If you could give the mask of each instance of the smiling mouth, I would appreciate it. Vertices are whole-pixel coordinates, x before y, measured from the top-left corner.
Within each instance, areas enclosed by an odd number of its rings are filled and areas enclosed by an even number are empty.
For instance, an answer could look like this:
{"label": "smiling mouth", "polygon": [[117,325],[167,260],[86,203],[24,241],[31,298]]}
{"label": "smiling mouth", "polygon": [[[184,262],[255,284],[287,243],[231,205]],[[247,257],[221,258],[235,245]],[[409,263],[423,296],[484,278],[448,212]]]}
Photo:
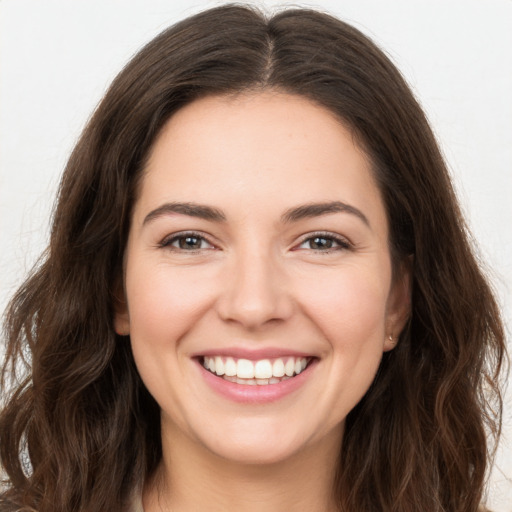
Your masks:
{"label": "smiling mouth", "polygon": [[258,385],[260,386],[278,384],[283,381],[295,377],[305,370],[313,358],[309,357],[286,357],[271,359],[264,359],[253,361],[246,359],[239,359],[231,357],[213,356],[203,356],[201,361],[204,368],[213,374],[227,381],[244,385]]}

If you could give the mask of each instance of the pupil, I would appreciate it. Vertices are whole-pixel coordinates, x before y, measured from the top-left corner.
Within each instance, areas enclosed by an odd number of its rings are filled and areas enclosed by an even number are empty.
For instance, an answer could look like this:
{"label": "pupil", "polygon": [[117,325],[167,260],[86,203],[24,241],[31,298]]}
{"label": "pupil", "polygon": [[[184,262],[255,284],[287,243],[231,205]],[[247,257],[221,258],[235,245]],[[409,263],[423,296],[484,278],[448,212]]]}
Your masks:
{"label": "pupil", "polygon": [[314,249],[317,249],[332,248],[332,240],[324,238],[325,237],[316,237],[312,240],[312,244],[311,244]]}
{"label": "pupil", "polygon": [[181,238],[179,243],[180,247],[180,248],[187,249],[196,249],[200,248],[201,243],[199,238],[190,236],[188,237]]}

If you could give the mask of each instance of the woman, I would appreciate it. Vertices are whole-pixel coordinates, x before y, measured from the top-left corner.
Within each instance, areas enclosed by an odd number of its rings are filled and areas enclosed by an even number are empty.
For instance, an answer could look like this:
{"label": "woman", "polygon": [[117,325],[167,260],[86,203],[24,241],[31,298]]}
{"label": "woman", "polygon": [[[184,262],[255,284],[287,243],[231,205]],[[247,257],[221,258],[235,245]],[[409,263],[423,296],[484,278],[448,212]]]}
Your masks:
{"label": "woman", "polygon": [[48,253],[12,301],[7,318],[8,346],[3,381],[25,360],[27,375],[12,391],[0,418],[1,458],[9,479],[0,510],[74,511],[176,510],[467,511],[478,510],[493,445],[486,436],[498,437],[500,425],[499,374],[505,351],[499,310],[472,253],[446,168],[424,115],[398,71],[370,41],[354,28],[326,15],[306,10],[287,10],[268,19],[249,7],[223,6],[184,20],[151,41],[120,73],[96,111],[71,156],[62,181]]}

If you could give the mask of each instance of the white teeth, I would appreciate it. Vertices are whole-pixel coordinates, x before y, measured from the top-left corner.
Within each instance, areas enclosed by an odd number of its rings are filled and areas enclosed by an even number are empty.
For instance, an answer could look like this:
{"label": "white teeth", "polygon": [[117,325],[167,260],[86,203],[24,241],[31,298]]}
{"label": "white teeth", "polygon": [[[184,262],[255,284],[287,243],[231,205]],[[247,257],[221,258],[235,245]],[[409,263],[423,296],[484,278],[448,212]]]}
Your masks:
{"label": "white teeth", "polygon": [[273,368],[270,360],[266,359],[255,362],[257,363],[254,366],[254,376],[258,379],[268,379],[273,376]]}
{"label": "white teeth", "polygon": [[281,377],[285,375],[285,367],[284,363],[282,359],[276,359],[273,364],[272,369],[272,373],[274,377]]}
{"label": "white teeth", "polygon": [[249,379],[237,378],[236,381],[238,384],[251,385],[257,385],[257,381],[254,379]]}
{"label": "white teeth", "polygon": [[254,374],[254,365],[251,360],[243,359],[239,359],[237,363],[237,377],[247,379],[253,379],[255,375]]}
{"label": "white teeth", "polygon": [[290,377],[293,376],[295,369],[295,361],[293,358],[289,358],[285,365],[285,374]]}
{"label": "white teeth", "polygon": [[308,363],[308,358],[298,357],[278,358],[272,361],[268,359],[253,361],[246,359],[237,359],[230,357],[225,358],[221,356],[206,356],[203,360],[203,366],[211,372],[223,377],[227,380],[243,384],[254,385],[261,385],[274,384],[291,377],[300,374],[306,367]]}
{"label": "white teeth", "polygon": [[221,357],[220,356],[216,356],[218,357],[215,357],[215,373],[220,376],[224,375],[225,371],[224,363]]}
{"label": "white teeth", "polygon": [[225,374],[225,375],[230,376],[236,376],[237,374],[237,365],[233,358],[229,357],[226,360],[224,368]]}

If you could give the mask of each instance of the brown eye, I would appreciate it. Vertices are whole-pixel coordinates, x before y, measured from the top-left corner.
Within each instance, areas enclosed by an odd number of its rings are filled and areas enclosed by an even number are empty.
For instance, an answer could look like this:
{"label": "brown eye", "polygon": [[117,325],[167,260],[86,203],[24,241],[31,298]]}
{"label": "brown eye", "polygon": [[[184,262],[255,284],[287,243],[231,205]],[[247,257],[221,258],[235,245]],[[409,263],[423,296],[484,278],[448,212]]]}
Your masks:
{"label": "brown eye", "polygon": [[315,237],[309,240],[309,242],[310,248],[315,250],[330,249],[332,248],[335,243],[333,239],[328,238],[324,237]]}
{"label": "brown eye", "polygon": [[192,233],[184,233],[182,234],[178,234],[168,238],[162,242],[161,246],[174,250],[188,251],[192,252],[207,249],[212,249],[213,247],[203,236]]}
{"label": "brown eye", "polygon": [[202,242],[203,242],[202,238],[195,236],[187,236],[178,238],[177,242],[180,249],[191,250],[196,250],[202,248]]}
{"label": "brown eye", "polygon": [[336,251],[350,248],[351,246],[348,241],[340,237],[329,234],[317,234],[304,239],[298,247],[299,249],[314,250],[312,251],[325,252]]}

